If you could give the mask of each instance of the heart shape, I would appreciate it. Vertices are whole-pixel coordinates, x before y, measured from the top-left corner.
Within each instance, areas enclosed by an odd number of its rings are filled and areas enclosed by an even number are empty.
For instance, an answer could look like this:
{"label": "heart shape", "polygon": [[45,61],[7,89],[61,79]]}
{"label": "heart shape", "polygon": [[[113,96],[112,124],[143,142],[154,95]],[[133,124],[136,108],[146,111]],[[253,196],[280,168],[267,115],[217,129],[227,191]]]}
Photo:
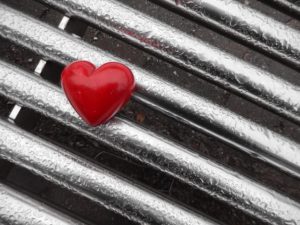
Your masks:
{"label": "heart shape", "polygon": [[107,63],[97,68],[91,63],[87,61],[77,61],[66,66],[61,75],[61,83],[64,91],[69,101],[80,116],[90,125],[95,126],[106,122],[114,116],[126,103],[130,99],[131,95],[135,88],[135,83],[133,75],[129,68],[122,64],[114,62]]}

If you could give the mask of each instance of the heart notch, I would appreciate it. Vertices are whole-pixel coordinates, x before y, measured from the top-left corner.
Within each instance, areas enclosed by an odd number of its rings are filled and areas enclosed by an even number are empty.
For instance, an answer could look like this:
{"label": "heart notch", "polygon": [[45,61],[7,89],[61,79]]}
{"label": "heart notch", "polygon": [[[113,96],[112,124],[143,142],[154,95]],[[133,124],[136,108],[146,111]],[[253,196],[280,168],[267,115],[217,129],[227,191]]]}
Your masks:
{"label": "heart notch", "polygon": [[133,74],[131,70],[123,64],[115,62],[111,62],[104,64],[98,68],[97,68],[91,63],[87,61],[76,61],[66,66],[61,75],[61,84],[66,95],[71,104],[84,121],[93,127],[107,122],[128,102],[135,88],[135,82]]}

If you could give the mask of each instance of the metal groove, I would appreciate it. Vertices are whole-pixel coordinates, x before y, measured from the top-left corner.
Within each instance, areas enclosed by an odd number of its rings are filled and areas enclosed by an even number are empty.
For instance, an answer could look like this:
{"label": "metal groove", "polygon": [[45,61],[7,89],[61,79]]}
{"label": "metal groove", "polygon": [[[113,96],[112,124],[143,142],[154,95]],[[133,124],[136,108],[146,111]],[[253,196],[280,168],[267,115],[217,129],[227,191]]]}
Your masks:
{"label": "metal groove", "polygon": [[28,48],[45,57],[65,64],[77,59],[83,59],[88,60],[98,65],[111,61],[118,61],[127,64],[134,72],[140,94],[135,96],[135,98],[156,109],[183,122],[214,136],[249,153],[256,153],[264,160],[296,176],[300,175],[299,169],[300,165],[299,144],[292,141],[259,125],[229,111],[166,81],[125,61],[103,52],[96,48],[60,31],[21,14],[7,7],[1,5],[0,10],[0,35]]}
{"label": "metal groove", "polygon": [[[116,117],[106,125],[95,128],[90,127],[83,122],[77,115],[61,90],[36,77],[9,65],[1,62],[0,73],[0,93],[24,105],[40,112],[66,125],[74,128],[94,139],[123,152],[130,156],[135,158],[191,185],[206,192],[210,195],[238,208],[251,215],[273,224],[283,224],[287,221],[295,221],[300,224],[300,205],[292,200],[262,186],[235,172],[231,171],[196,154],[172,142],[165,140],[153,133],[140,128],[129,122],[123,119]],[[0,132],[6,134],[2,137],[5,141],[10,136],[5,132]],[[31,152],[28,157],[37,155]],[[22,154],[22,151],[17,151],[16,154]],[[18,140],[16,150],[20,146]],[[60,163],[64,163],[63,159]]]}
{"label": "metal groove", "polygon": [[273,19],[248,6],[237,1],[211,0],[206,0],[202,1],[196,0],[181,0],[177,2],[173,0],[151,0],[154,2],[169,7],[186,16],[201,23],[204,23],[214,28],[241,40],[241,41],[266,53],[270,56],[272,56],[281,60],[300,69],[300,49],[298,41],[300,37],[299,31],[292,28],[287,25]]}
{"label": "metal groove", "polygon": [[187,225],[215,225],[217,224],[176,204],[139,187],[128,181],[124,180],[110,172],[60,148],[44,141],[17,128],[5,122],[0,121],[0,131],[1,135],[0,140],[1,157],[28,169],[51,181],[67,188],[102,205],[111,210],[115,211],[132,220],[145,224]]}
{"label": "metal groove", "polygon": [[[202,41],[186,34],[168,25],[113,0],[66,0],[62,1],[56,0],[41,0],[42,2],[50,4],[65,10],[69,14],[85,19],[96,26],[106,30],[167,60],[201,77],[209,80],[235,92],[295,122],[300,123],[300,87],[294,85],[272,74]],[[270,45],[269,50],[274,49],[276,45],[279,53],[284,58],[288,59],[300,68],[300,46],[298,41],[300,38],[300,33],[297,31],[260,14],[255,14],[252,21],[247,19],[253,12],[245,9],[237,4],[233,1],[213,0],[215,1],[206,0],[206,5],[210,4],[228,14],[231,13],[234,18],[234,24],[237,30],[256,28],[248,32],[251,32],[258,37],[251,42],[258,44],[263,43]],[[193,2],[191,1],[179,1],[182,2]],[[225,22],[229,20],[226,16]],[[248,25],[245,25],[246,20]]]}
{"label": "metal groove", "polygon": [[[56,225],[82,225],[84,224],[59,212],[31,198],[30,197],[18,192],[11,188],[3,184],[0,184],[0,224],[19,225]],[[3,148],[1,140],[0,149]],[[3,130],[0,131],[2,137],[2,132]]]}
{"label": "metal groove", "polygon": [[293,0],[263,0],[262,2],[266,4],[274,4],[281,7],[289,12],[290,12],[300,17],[300,6],[299,1],[297,5],[297,1]]}

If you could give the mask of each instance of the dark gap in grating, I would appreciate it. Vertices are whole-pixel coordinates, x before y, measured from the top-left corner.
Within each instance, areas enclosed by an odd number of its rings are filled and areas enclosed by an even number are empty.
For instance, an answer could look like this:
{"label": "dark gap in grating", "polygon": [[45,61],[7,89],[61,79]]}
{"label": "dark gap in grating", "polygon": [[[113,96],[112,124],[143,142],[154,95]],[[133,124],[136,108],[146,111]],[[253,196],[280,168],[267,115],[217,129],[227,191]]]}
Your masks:
{"label": "dark gap in grating", "polygon": [[79,18],[74,17],[70,17],[69,21],[65,29],[65,31],[69,32],[70,33],[74,34],[80,37],[84,36],[85,33],[87,29],[88,25],[87,26],[86,22]]}
{"label": "dark gap in grating", "polygon": [[40,114],[35,111],[31,109],[26,107],[22,107],[17,116],[14,120],[14,123],[18,126],[25,130],[29,131],[33,129],[35,129],[34,128],[38,122],[38,121],[40,118]]}
{"label": "dark gap in grating", "polygon": [[[29,49],[19,46],[8,40],[0,37],[0,59],[10,63],[14,65],[20,66],[27,71],[33,72],[40,61],[41,57],[34,53]],[[55,61],[48,60],[45,65],[40,75],[42,77],[46,80],[56,85],[60,85],[60,77],[61,73],[65,66]]]}
{"label": "dark gap in grating", "polygon": [[6,178],[10,172],[11,170],[14,166],[13,164],[5,160],[1,159],[0,160],[0,180],[6,179]]}
{"label": "dark gap in grating", "polygon": [[4,98],[1,94],[0,96],[0,116],[4,118],[7,118],[9,114],[13,108],[14,106],[14,102],[11,101],[5,97]]}
{"label": "dark gap in grating", "polygon": [[135,223],[113,212],[108,210],[101,206],[75,193],[53,183],[48,181],[41,177],[32,173],[29,171],[17,165],[12,165],[12,168],[3,181],[22,190],[26,192],[34,198],[43,202],[51,206],[57,210],[70,215],[75,218],[80,220],[84,220],[88,224],[110,225],[121,224],[127,225]]}
{"label": "dark gap in grating", "polygon": [[42,178],[33,174],[29,171],[24,168],[19,166],[20,165],[13,164],[13,166],[11,170],[7,175],[5,179],[6,181],[16,185],[20,186],[34,194],[39,194],[44,191],[47,187],[48,186],[48,182]]}
{"label": "dark gap in grating", "polygon": [[[205,135],[167,117],[159,113],[155,112],[147,107],[133,101],[132,100],[120,114],[141,125],[172,140],[190,148],[211,159],[227,166],[235,170],[240,171],[249,177],[265,184],[296,199],[300,199],[300,192],[297,187],[300,181],[297,179],[287,175],[283,172],[278,170],[256,158],[255,158],[221,143],[214,138]],[[25,66],[28,70],[34,68],[31,64],[27,64],[26,57],[38,59],[37,55],[29,50],[21,48],[11,43],[6,43],[11,48],[16,49],[16,51],[25,52],[19,56],[24,56]],[[90,149],[86,148],[85,152],[82,154],[87,154],[90,158]],[[21,57],[16,63],[23,67],[22,61]],[[253,110],[247,112],[256,115],[257,111]],[[3,56],[7,58],[9,51],[7,51]],[[284,131],[284,123],[280,122],[283,127],[279,127]],[[49,132],[45,137],[51,136],[51,131]],[[52,62],[56,66],[60,65],[57,62]],[[54,140],[58,139],[61,137],[55,136]],[[11,58],[12,63],[15,63],[12,57]],[[293,130],[287,131],[292,134]],[[297,138],[297,132],[294,134]],[[60,72],[57,72],[58,77]],[[48,74],[53,76],[55,74]],[[62,134],[62,140],[64,137]]]}
{"label": "dark gap in grating", "polygon": [[138,182],[150,187],[160,193],[165,195],[169,195],[170,188],[172,187],[172,183],[175,182],[173,178],[159,171],[154,170],[154,169],[139,162],[130,161],[121,155],[120,156],[103,151],[96,156],[96,160],[107,167],[112,169],[118,173],[122,173],[122,175],[127,177],[131,180],[137,180]]}
{"label": "dark gap in grating", "polygon": [[[14,119],[15,124],[24,129],[29,130],[33,129],[36,124],[36,123],[39,118],[39,114],[33,110],[25,107],[22,107],[17,116],[15,120]],[[0,119],[7,120],[16,103],[12,101],[10,101],[7,97],[0,95]]]}
{"label": "dark gap in grating", "polygon": [[64,65],[61,64],[53,61],[47,61],[40,75],[43,78],[53,84],[60,86],[61,73],[64,68]]}
{"label": "dark gap in grating", "polygon": [[36,1],[30,0],[0,0],[3,3],[24,13],[28,14],[44,22],[46,22],[54,26],[58,25],[63,15],[63,14],[56,10],[50,8]]}
{"label": "dark gap in grating", "polygon": [[[170,195],[180,201],[193,207],[198,208],[205,212],[212,217],[213,217],[220,221],[224,222],[229,225],[267,225],[268,223],[262,221],[256,218],[254,218],[249,215],[245,214],[238,210],[233,207],[228,207],[223,201],[218,201],[214,198],[210,196],[203,194],[197,190],[190,187],[186,187],[186,185],[180,182],[174,181],[172,190],[170,190]],[[181,192],[184,188],[185,192]]]}
{"label": "dark gap in grating", "polygon": [[0,37],[0,59],[4,61],[8,62],[14,65],[18,65],[23,67],[25,70],[30,71],[34,71],[35,68],[40,59],[40,57],[32,53],[32,51],[26,48],[23,48],[15,44],[9,40]]}

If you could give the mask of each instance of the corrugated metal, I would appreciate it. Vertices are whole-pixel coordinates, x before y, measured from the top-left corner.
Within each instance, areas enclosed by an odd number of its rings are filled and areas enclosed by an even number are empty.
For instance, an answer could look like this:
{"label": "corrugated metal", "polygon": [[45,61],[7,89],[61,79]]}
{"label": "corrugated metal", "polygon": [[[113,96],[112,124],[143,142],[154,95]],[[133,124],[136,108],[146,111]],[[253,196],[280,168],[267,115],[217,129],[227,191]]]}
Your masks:
{"label": "corrugated metal", "polygon": [[0,140],[1,152],[1,157],[27,168],[48,179],[75,191],[84,196],[112,210],[114,210],[125,216],[142,223],[155,224],[168,224],[181,225],[192,224],[213,225],[214,223],[179,206],[140,188],[127,181],[123,180],[115,175],[80,158],[64,151],[58,147],[45,142],[21,131],[6,123],[1,121],[0,126],[1,136]]}
{"label": "corrugated metal", "polygon": [[[53,225],[57,224],[64,225],[84,225],[81,222],[64,215],[40,202],[37,201],[11,188],[4,184],[0,184],[0,200],[1,204],[0,209],[0,224],[18,225],[22,224],[27,225]],[[4,144],[1,140],[1,145]],[[3,147],[0,148],[3,149]]]}
{"label": "corrugated metal", "polygon": [[[72,0],[68,1],[43,1],[64,9],[70,14],[83,18],[97,26],[114,33],[168,60],[200,77],[210,80],[224,87],[229,88],[255,102],[286,116],[288,118],[300,123],[300,89],[292,84],[277,77],[242,60],[200,40],[188,35],[157,20],[114,1],[109,0],[105,1]],[[252,43],[262,43],[268,45],[268,49],[276,51],[276,53],[284,55],[283,58],[290,58],[291,61],[299,63],[300,48],[299,44],[300,32],[277,22],[269,18],[264,17],[260,14],[252,11],[233,1],[211,1],[207,0],[206,4],[202,1],[196,8],[217,7],[218,15],[226,21],[231,20],[236,24],[235,28],[251,34],[255,29],[258,37],[249,36],[244,35],[244,39],[252,40]],[[220,9],[229,14],[224,16]],[[244,25],[239,29],[238,24]],[[193,5],[191,1],[188,1],[189,5]]]}
{"label": "corrugated metal", "polygon": [[[286,193],[278,192],[256,180],[206,158],[190,149],[136,124],[128,119],[117,116],[107,124],[94,128],[88,126],[80,119],[66,99],[61,89],[42,79],[39,75],[43,67],[36,69],[36,73],[30,73],[5,62],[0,59],[0,94],[18,104],[11,113],[10,121],[14,121],[20,110],[24,106],[71,128],[95,141],[115,150],[171,177],[191,186],[217,200],[267,224],[300,224],[300,205],[297,199],[291,199]],[[133,98],[143,105],[218,139],[266,163],[296,179],[300,178],[300,146],[299,142],[246,118],[155,74],[89,44],[79,38],[44,23],[0,3],[0,36],[34,52],[45,60],[43,66],[49,59],[64,65],[77,59],[89,60],[97,65],[110,61],[121,61],[132,69],[136,78],[138,89]],[[69,16],[74,16],[123,40],[174,64],[183,69],[233,91],[259,105],[288,119],[296,124],[300,123],[300,88],[296,85],[190,35],[117,1],[69,0],[59,1],[37,0],[47,5],[61,10]],[[107,169],[20,129],[14,124],[0,119],[0,157],[28,170],[93,202],[138,223],[145,224],[223,224],[206,215],[142,186]],[[300,32],[236,1],[186,1],[152,0],[180,13],[217,30],[230,35],[251,46],[263,51],[295,68],[300,66]],[[2,184],[0,184],[0,221],[7,224],[79,224],[82,223]],[[288,5],[297,9],[296,5],[283,0],[277,2],[283,5]],[[1,202],[13,202],[10,206]]]}
{"label": "corrugated metal", "polygon": [[259,152],[268,161],[295,175],[299,175],[300,157],[297,153],[299,148],[299,144],[292,141],[253,122],[239,116],[187,91],[150,73],[123,60],[98,50],[98,49],[60,31],[19,13],[4,6],[0,10],[0,35],[14,41],[19,44],[27,47],[49,59],[58,61],[64,64],[77,59],[85,59],[99,65],[109,61],[121,61],[128,65],[134,72],[140,95],[135,96],[141,101],[150,106],[202,130],[212,133],[219,138],[233,144],[244,151],[251,152]]}
{"label": "corrugated metal", "polygon": [[296,14],[294,15],[300,16],[300,6],[299,1],[291,0],[264,0],[263,2],[267,4],[274,5],[278,7],[281,7],[286,10],[290,12]]}
{"label": "corrugated metal", "polygon": [[[14,68],[12,68],[2,63],[0,78],[1,83],[0,92],[14,100],[36,110],[61,122],[68,126],[71,126],[99,141],[104,142],[112,147],[122,151],[129,155],[134,157],[143,162],[151,165],[200,189],[205,191],[211,195],[262,219],[270,222],[279,220],[284,221],[295,219],[300,215],[300,205],[272,191],[267,189],[239,174],[211,162],[201,157],[174,143],[164,140],[160,137],[150,132],[148,132],[123,119],[116,118],[104,126],[97,128],[90,128],[81,121],[68,103],[61,90],[49,85],[45,82]],[[2,139],[7,140],[6,135]],[[123,188],[122,184],[117,186]]]}
{"label": "corrugated metal", "polygon": [[210,0],[202,1],[193,0],[191,1],[187,1],[183,0],[178,2],[171,0],[152,0],[156,3],[168,6],[190,18],[195,19],[200,23],[204,23],[236,38],[247,44],[260,50],[287,63],[289,63],[299,69],[300,64],[299,55],[300,51],[299,42],[300,32],[297,30],[275,20],[244,4],[237,1]]}

